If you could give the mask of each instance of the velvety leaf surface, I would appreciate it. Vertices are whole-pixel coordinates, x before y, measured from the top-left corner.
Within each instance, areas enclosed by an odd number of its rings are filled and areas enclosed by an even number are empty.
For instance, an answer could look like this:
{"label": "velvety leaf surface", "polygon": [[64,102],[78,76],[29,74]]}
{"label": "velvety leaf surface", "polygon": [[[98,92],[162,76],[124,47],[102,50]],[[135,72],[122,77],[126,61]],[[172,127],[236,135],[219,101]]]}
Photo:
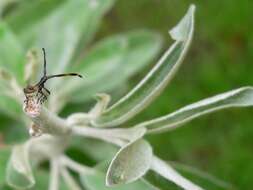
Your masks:
{"label": "velvety leaf surface", "polygon": [[162,91],[174,75],[178,68],[181,64],[184,57],[188,49],[193,35],[194,23],[194,15],[195,7],[191,6],[188,11],[184,18],[180,21],[178,25],[172,29],[170,33],[171,37],[175,40],[174,44],[172,45],[158,62],[149,73],[145,76],[143,80],[138,84],[127,94],[102,114],[101,117],[97,118],[93,123],[95,126],[104,127],[110,127],[118,125],[123,123],[133,117],[141,111],[151,103]]}
{"label": "velvety leaf surface", "polygon": [[128,183],[132,182],[138,179],[144,175],[149,169],[151,165],[152,161],[152,148],[147,141],[140,139],[139,139],[127,145],[119,150],[119,151],[113,159],[108,169],[106,177],[106,184],[109,186]]}

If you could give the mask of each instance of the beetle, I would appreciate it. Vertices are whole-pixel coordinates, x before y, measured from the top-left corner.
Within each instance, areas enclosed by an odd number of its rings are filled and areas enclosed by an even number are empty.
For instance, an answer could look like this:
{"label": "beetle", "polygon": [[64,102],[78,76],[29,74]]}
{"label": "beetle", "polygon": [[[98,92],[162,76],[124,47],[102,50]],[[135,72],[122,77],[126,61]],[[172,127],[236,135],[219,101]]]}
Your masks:
{"label": "beetle", "polygon": [[30,99],[36,95],[38,103],[39,102],[42,104],[47,98],[51,93],[45,86],[45,84],[47,81],[47,80],[58,77],[72,76],[76,76],[80,78],[83,78],[82,75],[81,75],[77,73],[70,73],[51,75],[47,75],[47,68],[46,53],[45,48],[42,48],[44,59],[43,71],[43,75],[40,80],[39,82],[34,85],[30,85],[28,84],[23,90],[24,93],[26,98],[25,103],[27,103]]}

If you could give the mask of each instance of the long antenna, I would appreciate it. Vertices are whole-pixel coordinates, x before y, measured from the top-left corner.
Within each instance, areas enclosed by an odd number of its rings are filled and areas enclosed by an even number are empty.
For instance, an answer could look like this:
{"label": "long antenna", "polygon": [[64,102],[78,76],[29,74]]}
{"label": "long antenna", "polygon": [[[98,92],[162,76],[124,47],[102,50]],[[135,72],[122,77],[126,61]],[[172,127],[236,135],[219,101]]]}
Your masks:
{"label": "long antenna", "polygon": [[42,48],[43,53],[44,57],[44,74],[43,72],[44,76],[43,74],[44,78],[46,75],[46,55],[45,48]]}
{"label": "long antenna", "polygon": [[78,76],[79,78],[83,78],[82,75],[75,73],[67,73],[65,74],[60,74],[47,76],[47,79],[56,78],[54,77],[59,77],[72,76]]}
{"label": "long antenna", "polygon": [[45,48],[42,48],[43,53],[44,57],[44,71],[43,76],[40,81],[35,85],[40,86],[42,85],[43,86],[46,81],[52,78],[60,77],[71,76],[77,76],[81,78],[83,78],[82,75],[75,73],[69,73],[63,74],[51,75],[47,76],[46,73],[47,75],[46,68],[46,55]]}

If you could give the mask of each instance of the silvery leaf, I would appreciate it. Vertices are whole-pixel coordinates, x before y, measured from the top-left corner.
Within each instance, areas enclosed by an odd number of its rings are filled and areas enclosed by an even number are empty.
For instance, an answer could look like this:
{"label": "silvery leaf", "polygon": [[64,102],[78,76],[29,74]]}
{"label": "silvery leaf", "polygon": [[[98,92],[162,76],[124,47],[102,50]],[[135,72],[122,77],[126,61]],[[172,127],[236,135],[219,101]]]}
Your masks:
{"label": "silvery leaf", "polygon": [[35,180],[32,171],[28,156],[28,148],[27,144],[23,144],[25,145],[17,145],[13,148],[11,156],[7,167],[7,171],[6,178],[8,185],[18,189],[23,188],[23,189],[27,188],[31,188],[35,184]]}
{"label": "silvery leaf", "polygon": [[118,125],[123,123],[133,117],[150,104],[162,91],[171,79],[175,73],[182,62],[183,58],[184,58],[190,44],[193,35],[194,23],[194,15],[195,7],[196,6],[192,5],[185,16],[177,26],[170,32],[171,36],[175,41],[174,43],[154,67],[144,78],[139,84],[126,95],[116,103],[109,108],[99,117],[93,122],[93,125],[99,127],[110,127]]}
{"label": "silvery leaf", "polygon": [[4,22],[0,22],[0,67],[7,71],[8,72],[13,76],[15,76],[20,84],[24,84],[24,72],[25,54],[23,48],[16,37],[12,32],[7,26]]}
{"label": "silvery leaf", "polygon": [[[19,4],[19,5],[15,7],[15,11],[11,11],[10,13],[6,15],[5,19],[14,32],[18,34],[19,33],[34,25],[60,6],[65,2],[68,0],[45,0],[27,1],[23,0],[23,2]],[[19,0],[10,0],[13,1],[21,1]]]}
{"label": "silvery leaf", "polygon": [[186,190],[203,190],[202,188],[185,178],[181,175],[174,169],[168,164],[162,160],[157,157],[154,156],[153,159],[151,169],[163,177],[181,187]]}
{"label": "silvery leaf", "polygon": [[106,180],[107,187],[108,186],[112,186],[120,184],[124,184],[132,182],[142,177],[150,168],[152,160],[153,155],[152,154],[152,148],[147,141],[140,139],[137,140],[126,145],[125,147],[121,148],[111,162],[109,167],[107,171]]}
{"label": "silvery leaf", "polygon": [[174,112],[164,116],[148,121],[142,123],[136,126],[142,126],[147,128],[149,133],[156,132],[160,132],[173,129],[182,125],[185,123],[190,121],[196,118],[209,113],[223,109],[234,107],[242,107],[253,106],[253,87],[243,87],[241,88],[224,93],[211,97],[189,105],[182,108]]}

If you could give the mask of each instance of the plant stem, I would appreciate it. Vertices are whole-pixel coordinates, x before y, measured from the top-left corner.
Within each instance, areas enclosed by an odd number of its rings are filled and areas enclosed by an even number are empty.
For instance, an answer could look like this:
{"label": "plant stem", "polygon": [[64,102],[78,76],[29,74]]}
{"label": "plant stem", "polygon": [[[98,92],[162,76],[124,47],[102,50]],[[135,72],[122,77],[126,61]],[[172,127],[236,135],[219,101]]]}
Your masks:
{"label": "plant stem", "polygon": [[74,190],[81,190],[81,187],[76,183],[74,179],[70,174],[66,168],[62,168],[61,170],[61,174],[64,179],[65,182],[69,188],[69,189]]}
{"label": "plant stem", "polygon": [[65,166],[74,171],[78,173],[89,173],[93,172],[93,169],[86,166],[82,165],[78,163],[66,156],[61,156],[60,160],[63,166]]}
{"label": "plant stem", "polygon": [[113,131],[116,129],[101,129],[97,128],[83,127],[73,127],[72,131],[74,135],[86,137],[94,138],[102,140],[119,146],[122,146],[127,143],[126,142],[125,140],[118,137],[116,137],[113,135]]}
{"label": "plant stem", "polygon": [[39,111],[35,114],[30,112],[29,111],[28,109],[24,109],[25,112],[29,118],[33,121],[35,125],[39,127],[43,133],[46,133],[57,136],[62,136],[69,135],[71,132],[71,128],[70,128],[65,120],[59,117],[53,113],[48,111],[46,108],[42,107],[37,109],[40,109],[35,111]]}
{"label": "plant stem", "polygon": [[59,188],[59,181],[60,173],[59,169],[60,171],[58,160],[56,159],[52,159],[50,163],[50,168],[51,166],[50,172],[51,170],[50,175],[50,179],[49,190],[58,190]]}

